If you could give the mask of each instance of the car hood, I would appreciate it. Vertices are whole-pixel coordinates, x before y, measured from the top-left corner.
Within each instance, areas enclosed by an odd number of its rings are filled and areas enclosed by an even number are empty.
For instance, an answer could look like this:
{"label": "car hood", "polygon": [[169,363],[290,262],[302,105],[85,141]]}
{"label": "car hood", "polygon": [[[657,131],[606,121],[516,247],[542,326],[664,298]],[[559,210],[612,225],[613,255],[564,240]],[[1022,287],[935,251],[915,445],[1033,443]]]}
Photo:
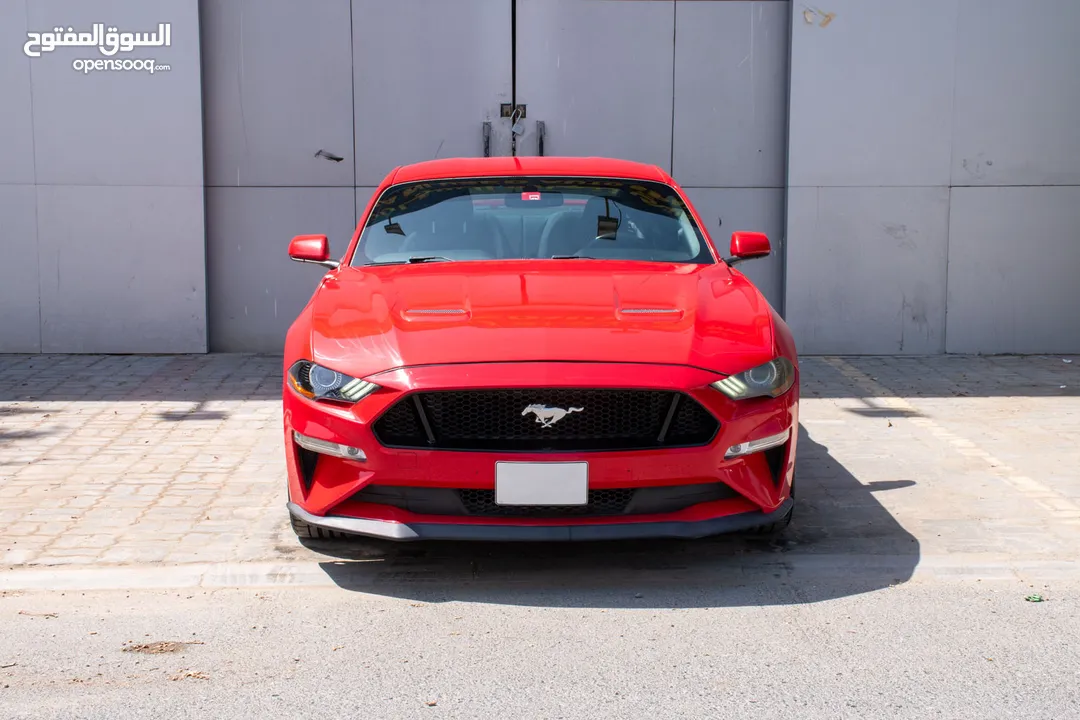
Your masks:
{"label": "car hood", "polygon": [[449,363],[545,361],[633,362],[686,365],[731,374],[767,361],[774,353],[772,310],[760,292],[741,275],[723,264],[705,265],[579,260],[543,261],[465,262],[340,269],[326,276],[310,307],[312,360],[359,378],[397,367]]}

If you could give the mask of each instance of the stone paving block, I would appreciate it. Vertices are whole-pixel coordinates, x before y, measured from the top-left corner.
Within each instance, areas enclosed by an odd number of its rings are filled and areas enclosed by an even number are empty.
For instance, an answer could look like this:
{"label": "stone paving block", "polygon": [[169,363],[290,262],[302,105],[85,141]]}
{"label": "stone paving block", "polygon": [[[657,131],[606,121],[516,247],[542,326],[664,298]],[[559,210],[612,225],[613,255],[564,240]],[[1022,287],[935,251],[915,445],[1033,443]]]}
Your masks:
{"label": "stone paving block", "polygon": [[51,566],[92,565],[98,563],[99,559],[96,555],[74,554],[64,554],[60,555],[53,555],[34,558],[30,563],[34,565],[47,566]]}
{"label": "stone paving block", "polygon": [[108,498],[104,503],[107,507],[114,508],[141,508],[146,506],[147,500],[136,496],[121,496]]}
{"label": "stone paving block", "polygon": [[5,565],[16,566],[25,564],[30,562],[36,553],[24,549],[3,551],[0,547],[0,563]]}
{"label": "stone paving block", "polygon": [[114,546],[101,553],[98,557],[99,562],[105,564],[113,563],[118,564],[141,562],[140,554],[137,549],[125,547],[118,547]]}
{"label": "stone paving block", "polygon": [[7,525],[4,529],[5,536],[13,538],[25,536],[37,534],[42,525],[35,523],[19,522],[15,522]]}
{"label": "stone paving block", "polygon": [[88,549],[98,549],[107,547],[114,544],[116,540],[115,536],[104,534],[85,535],[68,533],[57,538],[49,547],[50,554],[57,549],[75,548]]}
{"label": "stone paving block", "polygon": [[136,522],[145,510],[143,507],[121,509],[101,504],[82,514],[80,518],[82,522],[104,525],[126,525]]}

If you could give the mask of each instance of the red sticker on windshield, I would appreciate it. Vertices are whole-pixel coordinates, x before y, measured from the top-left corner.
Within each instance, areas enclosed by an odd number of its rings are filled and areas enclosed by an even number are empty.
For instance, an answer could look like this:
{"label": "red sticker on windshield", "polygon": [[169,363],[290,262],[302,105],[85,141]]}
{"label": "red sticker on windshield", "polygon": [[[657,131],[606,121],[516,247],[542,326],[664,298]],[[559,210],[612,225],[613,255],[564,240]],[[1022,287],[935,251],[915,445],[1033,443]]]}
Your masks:
{"label": "red sticker on windshield", "polygon": [[522,192],[521,197],[522,201],[537,201],[541,199],[541,193],[537,192]]}

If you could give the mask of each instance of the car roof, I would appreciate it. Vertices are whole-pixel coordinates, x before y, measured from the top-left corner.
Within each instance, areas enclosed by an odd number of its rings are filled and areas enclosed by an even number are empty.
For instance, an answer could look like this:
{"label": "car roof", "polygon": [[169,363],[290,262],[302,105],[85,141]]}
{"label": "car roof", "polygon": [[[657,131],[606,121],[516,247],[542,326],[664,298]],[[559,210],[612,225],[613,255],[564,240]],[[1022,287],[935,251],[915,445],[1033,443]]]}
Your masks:
{"label": "car roof", "polygon": [[672,183],[670,176],[660,168],[654,165],[619,159],[599,157],[550,157],[539,157],[451,158],[414,163],[396,168],[389,179],[394,183],[410,182],[435,179],[500,176],[565,176],[598,177],[654,181]]}

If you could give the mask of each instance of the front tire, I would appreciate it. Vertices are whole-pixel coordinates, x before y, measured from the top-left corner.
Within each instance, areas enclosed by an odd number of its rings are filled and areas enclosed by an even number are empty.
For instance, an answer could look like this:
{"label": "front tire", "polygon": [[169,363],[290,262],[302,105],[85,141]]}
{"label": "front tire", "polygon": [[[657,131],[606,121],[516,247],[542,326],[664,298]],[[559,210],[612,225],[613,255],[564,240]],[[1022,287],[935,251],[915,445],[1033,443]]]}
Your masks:
{"label": "front tire", "polygon": [[785,515],[776,521],[763,525],[752,528],[749,532],[750,536],[769,539],[776,539],[785,531],[792,522],[795,505],[795,494],[794,481],[792,481],[789,497],[793,502],[791,507]]}
{"label": "front tire", "polygon": [[755,527],[748,531],[748,534],[754,537],[770,539],[778,538],[788,527],[792,521],[794,509],[794,504],[783,517],[771,523]]}

